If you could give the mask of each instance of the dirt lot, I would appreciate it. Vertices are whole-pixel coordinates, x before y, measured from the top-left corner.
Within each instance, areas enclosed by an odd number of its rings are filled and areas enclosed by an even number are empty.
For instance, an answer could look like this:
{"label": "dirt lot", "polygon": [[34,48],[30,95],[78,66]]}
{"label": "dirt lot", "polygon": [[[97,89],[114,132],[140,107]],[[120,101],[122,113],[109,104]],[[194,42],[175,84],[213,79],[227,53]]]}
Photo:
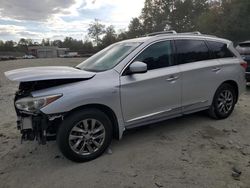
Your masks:
{"label": "dirt lot", "polygon": [[[13,95],[17,88],[17,84],[6,80],[3,73],[8,70],[29,66],[54,65],[68,65],[72,66],[78,64],[83,59],[38,59],[36,60],[23,60],[0,62],[0,172],[0,187],[30,187],[34,188],[43,187],[82,187],[86,188],[113,187],[122,187],[126,188],[135,187],[157,187],[179,188],[182,187],[199,188],[203,187],[216,188],[226,187],[231,188],[246,187],[250,187],[250,113],[249,109],[250,105],[250,89],[247,89],[240,99],[232,116],[226,120],[218,121],[212,120],[202,113],[195,114],[163,122],[127,132],[121,141],[114,141],[111,146],[112,153],[108,152],[96,160],[86,163],[78,164],[65,159],[58,150],[54,141],[44,146],[38,146],[36,142],[26,142],[20,145],[20,135],[16,128],[15,122],[16,118],[13,106]],[[241,175],[237,178],[232,178],[232,169],[241,171]],[[239,173],[233,173],[237,176]]]}

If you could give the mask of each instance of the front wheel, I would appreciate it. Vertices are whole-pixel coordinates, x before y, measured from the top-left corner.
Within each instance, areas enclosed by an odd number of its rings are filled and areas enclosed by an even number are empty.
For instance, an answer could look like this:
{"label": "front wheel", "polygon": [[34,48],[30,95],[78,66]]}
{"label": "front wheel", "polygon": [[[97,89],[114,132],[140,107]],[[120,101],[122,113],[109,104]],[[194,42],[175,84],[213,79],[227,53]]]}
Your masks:
{"label": "front wheel", "polygon": [[216,119],[224,119],[230,116],[234,109],[236,101],[237,101],[235,88],[228,84],[222,84],[217,90],[214,97],[213,102],[209,110],[209,115]]}
{"label": "front wheel", "polygon": [[106,149],[110,145],[112,138],[112,126],[111,122],[107,116],[102,112],[98,110],[94,109],[90,109],[88,110],[84,110],[78,111],[66,118],[62,123],[59,129],[57,136],[57,140],[59,148],[64,155],[64,156],[73,161],[78,162],[84,162],[92,160],[100,156]]}

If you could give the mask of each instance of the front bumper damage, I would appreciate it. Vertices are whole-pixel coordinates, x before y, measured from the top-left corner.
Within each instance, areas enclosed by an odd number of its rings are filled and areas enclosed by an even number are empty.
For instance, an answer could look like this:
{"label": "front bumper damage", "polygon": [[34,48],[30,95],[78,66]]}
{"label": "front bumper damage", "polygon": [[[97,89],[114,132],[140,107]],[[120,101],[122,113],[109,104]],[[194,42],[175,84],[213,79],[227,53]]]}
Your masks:
{"label": "front bumper damage", "polygon": [[[41,144],[46,144],[46,141],[53,140],[55,140],[57,130],[60,124],[63,119],[64,115],[63,113],[59,114],[53,114],[49,115],[45,114],[41,111],[34,113],[23,111],[20,110],[15,107],[16,112],[17,116],[17,127],[21,134],[21,141],[26,141],[30,140],[31,141],[36,140]],[[21,82],[19,86],[19,90],[16,92],[14,100],[14,107],[16,101],[22,98],[32,96],[30,92],[35,91],[47,88],[56,85],[65,83],[65,80],[61,80],[57,81],[53,80],[51,81],[45,81],[43,82],[39,81],[25,82]]]}
{"label": "front bumper damage", "polygon": [[47,141],[54,140],[56,139],[56,133],[59,125],[63,119],[63,114],[48,115],[44,114],[41,112],[35,114],[31,114],[26,112],[20,111],[17,110],[17,118],[18,116],[17,123],[17,127],[21,134],[22,134],[21,138],[21,142],[24,141],[32,141],[37,140],[39,144],[46,144]]}

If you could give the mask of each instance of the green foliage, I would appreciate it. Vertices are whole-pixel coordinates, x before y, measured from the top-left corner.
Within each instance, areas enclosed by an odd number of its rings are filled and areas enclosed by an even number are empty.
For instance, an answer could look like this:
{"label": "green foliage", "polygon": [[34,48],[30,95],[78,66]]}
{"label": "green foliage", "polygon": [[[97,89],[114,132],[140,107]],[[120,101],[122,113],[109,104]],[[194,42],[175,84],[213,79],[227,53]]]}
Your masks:
{"label": "green foliage", "polygon": [[116,32],[113,25],[110,25],[110,26],[106,28],[105,33],[105,35],[103,37],[101,41],[101,45],[103,49],[104,48],[110,45],[111,44],[115,43],[117,41],[116,37],[117,38]]}
{"label": "green foliage", "polygon": [[50,39],[46,38],[48,39],[42,39],[42,41],[41,45],[44,46],[51,46],[50,43]]}
{"label": "green foliage", "polygon": [[128,27],[129,31],[127,32],[127,36],[130,38],[135,38],[141,36],[143,33],[143,26],[141,22],[138,18],[133,18],[130,23]]}
{"label": "green foliage", "polygon": [[250,32],[250,0],[145,0],[144,7],[139,18],[133,18],[129,26],[128,37],[136,37],[153,32],[173,29],[179,32],[201,31],[203,33],[215,35],[226,38],[236,42],[246,40],[250,38],[249,34]]}
{"label": "green foliage", "polygon": [[101,35],[105,33],[105,25],[99,23],[99,22],[96,18],[95,21],[90,24],[88,30],[88,35],[92,38],[93,38],[96,45],[99,46],[101,41],[100,36]]}
{"label": "green foliage", "polygon": [[250,0],[223,0],[219,3],[215,4],[211,6],[209,11],[203,14],[199,19],[197,23],[198,27],[201,32],[207,33],[230,39],[233,41],[238,42],[250,39],[250,13],[249,15],[250,9]]}
{"label": "green foliage", "polygon": [[208,11],[209,7],[207,1],[205,0],[186,0],[184,1],[180,0],[176,0],[174,4],[173,3],[174,8],[172,12],[170,14],[170,27],[178,32],[186,32],[190,31],[197,30],[197,21],[202,14],[207,11]]}
{"label": "green foliage", "polygon": [[0,51],[16,51],[17,50],[16,47],[16,42],[15,42],[11,40],[9,41],[4,41],[6,42],[0,41]]}

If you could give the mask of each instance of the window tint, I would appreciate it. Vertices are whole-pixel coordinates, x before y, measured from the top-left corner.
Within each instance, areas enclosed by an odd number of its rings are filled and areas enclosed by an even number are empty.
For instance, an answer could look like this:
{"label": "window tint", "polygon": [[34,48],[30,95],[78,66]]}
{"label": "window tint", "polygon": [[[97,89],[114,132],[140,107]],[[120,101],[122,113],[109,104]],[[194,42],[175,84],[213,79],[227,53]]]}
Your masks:
{"label": "window tint", "polygon": [[176,40],[175,43],[177,51],[178,57],[178,64],[182,64],[205,60],[209,59],[209,51],[204,41],[198,40]]}
{"label": "window tint", "polygon": [[245,47],[243,48],[248,47],[249,49],[250,45],[250,41],[249,43],[245,42],[247,43],[240,43],[239,46],[241,47]]}
{"label": "window tint", "polygon": [[234,54],[228,49],[227,44],[224,43],[216,42],[209,41],[207,42],[210,49],[214,54],[214,57],[217,58],[221,58],[234,57]]}
{"label": "window tint", "polygon": [[148,70],[151,70],[160,68],[167,67],[172,65],[172,55],[171,42],[169,41],[162,41],[164,42],[160,42],[153,44],[143,51],[134,61],[140,61],[146,63],[148,67]]}

